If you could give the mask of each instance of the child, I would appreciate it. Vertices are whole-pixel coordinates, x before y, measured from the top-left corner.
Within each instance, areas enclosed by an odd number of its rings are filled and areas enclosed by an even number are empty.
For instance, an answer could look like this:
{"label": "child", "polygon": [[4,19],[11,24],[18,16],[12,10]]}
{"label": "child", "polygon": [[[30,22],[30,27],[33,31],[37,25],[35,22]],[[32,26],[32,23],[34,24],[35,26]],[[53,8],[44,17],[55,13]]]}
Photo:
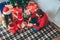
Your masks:
{"label": "child", "polygon": [[10,11],[8,7],[4,7],[3,10],[3,14],[5,18],[6,26],[7,30],[8,29],[9,19],[8,21],[9,17],[13,23],[13,21],[11,11],[11,9]]}
{"label": "child", "polygon": [[[31,15],[31,18],[30,16],[29,21],[32,19],[32,21],[34,17],[35,18],[36,17],[36,13],[35,13],[39,8],[37,4],[35,3],[29,3],[26,8],[26,10],[29,10]],[[33,20],[33,22],[34,22],[34,21]]]}
{"label": "child", "polygon": [[46,25],[47,25],[48,21],[48,18],[45,12],[44,12],[40,9],[39,8],[36,12],[36,20],[35,21],[37,22],[34,23],[30,22],[33,24],[27,26],[31,26],[35,29],[33,30],[37,29],[35,30],[40,30],[42,28]]}
{"label": "child", "polygon": [[[36,13],[35,13],[38,9],[38,5],[36,3],[32,2],[30,2],[26,7],[26,9],[25,14],[28,15],[25,19],[27,20],[27,27],[30,28],[28,25],[29,24],[30,26],[29,22],[30,20],[36,17]],[[31,15],[30,16],[30,14],[31,14]],[[34,21],[33,20],[33,22],[34,22]]]}
{"label": "child", "polygon": [[[17,22],[18,27],[20,28],[20,31],[22,31],[22,24],[24,24],[24,20],[22,15],[22,8],[20,6],[18,6],[18,4],[16,4],[17,6],[15,8],[12,9],[12,13],[14,17],[14,23],[16,21]],[[17,20],[17,21],[16,20]],[[24,27],[23,28],[24,28]]]}

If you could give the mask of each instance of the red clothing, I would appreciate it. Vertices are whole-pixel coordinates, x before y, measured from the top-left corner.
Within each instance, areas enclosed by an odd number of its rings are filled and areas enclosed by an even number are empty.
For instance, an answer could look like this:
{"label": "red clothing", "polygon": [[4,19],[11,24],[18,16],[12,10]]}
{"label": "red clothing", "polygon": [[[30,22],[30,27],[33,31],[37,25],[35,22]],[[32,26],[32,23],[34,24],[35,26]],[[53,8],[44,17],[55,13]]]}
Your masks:
{"label": "red clothing", "polygon": [[17,9],[19,8],[13,8],[12,11],[13,15],[14,14],[18,17],[17,20],[18,24],[21,24],[23,20],[22,12],[22,8]]}
{"label": "red clothing", "polygon": [[33,28],[37,28],[35,29],[38,30],[44,27],[48,22],[48,18],[45,12],[44,15],[42,18],[38,17],[38,21],[39,25],[38,26],[34,25],[33,24]]}
{"label": "red clothing", "polygon": [[12,14],[15,14],[16,16],[16,10],[18,9],[14,8],[12,10]]}
{"label": "red clothing", "polygon": [[[12,23],[14,24],[10,24],[10,33],[11,31],[14,35],[18,29],[18,27],[16,23]],[[12,28],[11,29],[11,27],[12,27]]]}
{"label": "red clothing", "polygon": [[18,14],[18,18],[20,19],[16,20],[19,22],[17,23],[21,25],[24,20],[22,14]]}
{"label": "red clothing", "polygon": [[12,14],[14,14],[18,17],[16,18],[14,18],[14,28],[10,30],[11,32],[16,33],[16,32],[18,29],[17,23],[18,25],[19,23],[20,27],[23,21],[22,10],[22,8],[17,9],[19,8],[13,8],[12,10]]}
{"label": "red clothing", "polygon": [[26,9],[29,10],[30,10],[31,13],[33,13],[38,10],[38,5],[35,3],[31,3],[27,5]]}
{"label": "red clothing", "polygon": [[12,11],[13,14],[22,13],[22,8],[17,9],[19,8],[13,8]]}

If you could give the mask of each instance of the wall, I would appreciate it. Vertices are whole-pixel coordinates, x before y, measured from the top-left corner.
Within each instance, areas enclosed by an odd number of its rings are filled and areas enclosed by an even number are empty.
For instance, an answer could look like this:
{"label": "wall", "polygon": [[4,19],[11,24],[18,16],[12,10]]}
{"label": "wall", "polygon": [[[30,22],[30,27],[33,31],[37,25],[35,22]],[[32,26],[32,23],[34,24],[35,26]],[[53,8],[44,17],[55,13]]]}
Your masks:
{"label": "wall", "polygon": [[60,7],[59,10],[58,9],[57,14],[55,18],[54,19],[54,23],[58,25],[60,28]]}
{"label": "wall", "polygon": [[[34,0],[36,3],[38,3],[39,6],[43,11],[45,11],[47,14],[48,15],[49,19],[51,21],[57,24],[59,24],[58,26],[60,26],[59,14],[58,11],[60,7],[60,1],[59,0]],[[58,20],[59,20],[59,21]],[[58,22],[57,21],[58,21]]]}
{"label": "wall", "polygon": [[7,0],[0,0],[0,3],[5,1],[9,1]]}

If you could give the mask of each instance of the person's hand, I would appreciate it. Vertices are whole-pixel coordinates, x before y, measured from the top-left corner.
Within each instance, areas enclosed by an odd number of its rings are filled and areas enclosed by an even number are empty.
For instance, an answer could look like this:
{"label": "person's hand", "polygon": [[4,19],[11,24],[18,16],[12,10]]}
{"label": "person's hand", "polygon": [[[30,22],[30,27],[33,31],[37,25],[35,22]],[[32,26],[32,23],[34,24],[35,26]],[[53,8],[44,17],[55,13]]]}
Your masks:
{"label": "person's hand", "polygon": [[39,17],[39,16],[36,12],[36,16]]}
{"label": "person's hand", "polygon": [[31,21],[31,17],[30,17],[28,21]]}
{"label": "person's hand", "polygon": [[32,23],[28,23],[30,24],[27,24],[27,26],[31,26],[30,27],[34,25]]}

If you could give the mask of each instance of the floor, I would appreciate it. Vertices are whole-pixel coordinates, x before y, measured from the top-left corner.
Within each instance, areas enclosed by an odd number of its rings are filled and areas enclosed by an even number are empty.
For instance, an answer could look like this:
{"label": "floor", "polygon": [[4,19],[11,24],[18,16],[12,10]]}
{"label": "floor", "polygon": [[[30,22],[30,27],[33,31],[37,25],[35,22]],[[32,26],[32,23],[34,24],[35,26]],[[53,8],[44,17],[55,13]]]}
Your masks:
{"label": "floor", "polygon": [[60,27],[60,8],[59,8],[54,19],[54,23]]}
{"label": "floor", "polygon": [[[60,32],[60,28],[55,24],[53,22],[54,27]],[[59,36],[53,39],[54,40],[60,40],[60,34]]]}
{"label": "floor", "polygon": [[16,40],[51,40],[60,35],[59,32],[60,31],[56,31],[58,30],[54,27],[53,28],[53,24],[52,26],[50,22],[48,25],[38,31],[33,31],[31,28],[27,30],[24,29],[23,32],[17,31],[16,34],[11,33],[11,32],[6,30],[3,25],[0,25],[0,39],[3,40],[13,40],[11,39]]}

